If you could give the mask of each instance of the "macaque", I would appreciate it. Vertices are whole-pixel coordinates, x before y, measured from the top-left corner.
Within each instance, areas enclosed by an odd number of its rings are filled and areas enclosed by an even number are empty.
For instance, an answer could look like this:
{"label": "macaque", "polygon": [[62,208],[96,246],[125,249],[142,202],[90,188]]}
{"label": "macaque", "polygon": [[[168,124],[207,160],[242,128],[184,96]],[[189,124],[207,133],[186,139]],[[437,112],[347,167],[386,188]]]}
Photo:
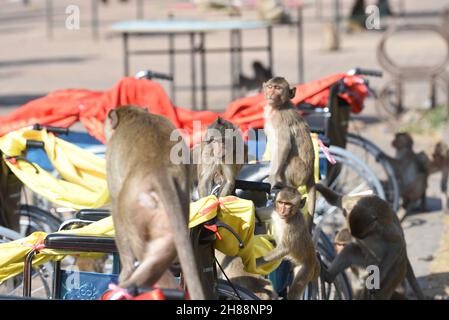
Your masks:
{"label": "macaque", "polygon": [[315,189],[314,166],[315,156],[314,149],[310,134],[310,129],[305,121],[294,107],[290,101],[294,97],[296,92],[296,88],[290,88],[288,82],[283,78],[279,77],[275,77],[264,83],[263,88],[264,93],[267,104],[264,112],[265,124],[264,128],[270,149],[271,159],[271,164],[269,180],[273,188],[280,188],[287,186],[297,188],[302,185],[305,185],[308,193],[308,211],[311,218],[307,222],[310,228],[315,208]]}
{"label": "macaque", "polygon": [[115,239],[120,256],[121,268],[118,285],[124,288],[156,285],[160,287],[176,288],[177,284],[169,269],[178,256],[191,299],[205,299],[203,289],[200,281],[197,264],[190,240],[188,225],[190,193],[190,185],[189,166],[182,164],[174,164],[170,159],[170,149],[179,142],[170,141],[170,134],[177,128],[165,117],[148,113],[145,109],[131,106],[110,110],[105,120],[107,179],[111,201],[111,212],[115,229]]}
{"label": "macaque", "polygon": [[442,175],[441,183],[440,187],[441,193],[441,198],[443,210],[445,213],[449,213],[449,202],[447,189],[449,173],[449,147],[445,142],[441,141],[435,145],[434,150],[432,155],[432,159],[429,168],[429,175],[436,172],[441,171]]}
{"label": "macaque", "polygon": [[286,257],[291,261],[294,266],[294,278],[287,292],[287,298],[292,300],[297,299],[301,299],[304,289],[309,282],[314,281],[320,276],[320,265],[310,233],[300,209],[304,206],[304,202],[299,193],[295,188],[289,187],[284,187],[278,192],[275,202],[275,208],[272,213],[271,218],[271,223],[273,224],[274,236],[276,240],[276,248],[261,258],[256,259],[256,267],[268,262]]}
{"label": "macaque", "polygon": [[428,176],[427,167],[428,160],[426,155],[422,152],[418,154],[413,151],[413,138],[407,133],[397,133],[391,145],[396,149],[396,154],[395,158],[391,160],[397,174],[398,178],[401,195],[403,201],[402,205],[406,212],[408,213],[415,208],[419,202],[423,211],[426,209],[426,198],[427,180]]}
{"label": "macaque", "polygon": [[245,144],[238,128],[230,122],[218,117],[219,118],[207,128],[203,141],[199,144],[195,146],[193,151],[194,157],[198,156],[194,153],[200,153],[197,167],[198,191],[200,197],[204,197],[210,195],[212,191],[212,182],[221,185],[219,193],[219,197],[231,195],[234,190],[236,177],[245,162],[247,162],[247,148]]}
{"label": "macaque", "polygon": [[379,289],[368,290],[364,296],[371,299],[390,299],[399,285],[407,279],[419,300],[425,298],[416,280],[414,273],[407,255],[406,244],[403,231],[399,220],[386,201],[375,195],[359,195],[355,196],[339,194],[321,184],[316,184],[317,189],[330,204],[341,208],[347,220],[350,233],[354,240],[346,244],[327,269],[323,267],[322,274],[324,279],[328,282],[333,282],[336,276],[347,268],[352,266],[365,268],[371,265],[378,266],[380,275]]}

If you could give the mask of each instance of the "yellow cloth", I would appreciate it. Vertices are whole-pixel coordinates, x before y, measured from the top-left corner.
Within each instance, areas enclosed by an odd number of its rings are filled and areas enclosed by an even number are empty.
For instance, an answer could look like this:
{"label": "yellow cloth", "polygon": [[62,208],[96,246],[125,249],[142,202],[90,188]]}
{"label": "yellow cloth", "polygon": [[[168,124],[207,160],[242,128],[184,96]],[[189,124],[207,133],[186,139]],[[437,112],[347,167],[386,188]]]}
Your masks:
{"label": "yellow cloth", "polygon": [[[218,199],[214,196],[208,196],[190,204],[190,216],[189,229],[193,227],[212,219],[218,214],[218,219],[232,227],[240,235],[246,247],[240,250],[238,244],[233,235],[223,228],[219,230],[222,240],[217,239],[215,245],[217,249],[228,255],[237,255],[241,257],[247,271],[252,273],[267,274],[279,266],[280,260],[264,265],[256,270],[255,265],[255,259],[266,254],[274,248],[268,240],[268,236],[254,236],[254,204],[250,201],[233,197],[226,197]],[[6,243],[0,244],[0,283],[22,272],[25,258],[34,246],[42,244],[47,234],[43,232],[36,232],[25,238]],[[60,231],[56,233],[96,236],[114,236],[114,230],[112,218],[108,217],[78,229]],[[83,253],[72,251],[48,249],[43,248],[33,258],[33,266],[37,266],[47,262],[61,260],[67,255],[76,255],[82,257],[94,257],[98,253]]]}
{"label": "yellow cloth", "polygon": [[33,191],[58,205],[75,209],[96,208],[106,205],[110,199],[106,181],[105,159],[97,156],[70,143],[56,137],[52,133],[48,133],[44,130],[30,130],[25,128],[8,134],[0,138],[0,148],[5,157],[10,156],[19,156],[26,150],[26,139],[43,141],[45,145],[45,150],[52,164],[63,179],[57,179],[50,173],[41,168],[36,164],[38,171],[28,162],[17,159],[17,163],[4,159],[8,166],[19,179]]}

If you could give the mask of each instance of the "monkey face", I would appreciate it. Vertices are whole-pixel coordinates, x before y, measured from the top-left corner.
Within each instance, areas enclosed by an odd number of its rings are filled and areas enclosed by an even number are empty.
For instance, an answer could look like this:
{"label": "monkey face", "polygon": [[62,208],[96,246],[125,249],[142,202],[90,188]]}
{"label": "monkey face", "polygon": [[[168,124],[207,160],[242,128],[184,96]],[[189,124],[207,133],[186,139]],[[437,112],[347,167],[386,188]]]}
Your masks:
{"label": "monkey face", "polygon": [[413,146],[413,140],[411,136],[407,133],[396,133],[395,136],[394,140],[392,141],[392,145],[395,149],[400,150],[404,148],[411,149]]}
{"label": "monkey face", "polygon": [[295,96],[296,88],[290,89],[287,81],[284,78],[276,77],[263,84],[263,88],[265,99],[267,100],[268,104],[274,107],[282,106]]}
{"label": "monkey face", "polygon": [[277,201],[276,202],[276,211],[280,217],[281,218],[285,220],[287,220],[293,216],[294,216],[295,213],[294,206],[292,203],[284,201],[279,200]]}

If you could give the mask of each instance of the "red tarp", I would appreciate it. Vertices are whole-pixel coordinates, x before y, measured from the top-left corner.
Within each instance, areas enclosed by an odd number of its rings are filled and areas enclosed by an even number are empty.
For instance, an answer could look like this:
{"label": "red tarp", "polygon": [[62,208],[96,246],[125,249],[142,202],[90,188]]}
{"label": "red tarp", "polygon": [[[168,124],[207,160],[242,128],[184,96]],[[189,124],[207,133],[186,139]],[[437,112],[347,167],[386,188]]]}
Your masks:
{"label": "red tarp", "polygon": [[[203,129],[215,120],[218,115],[240,126],[242,132],[246,132],[248,128],[263,128],[263,114],[264,98],[262,94],[242,98],[234,101],[230,104],[225,112],[221,114],[209,111],[195,111],[174,106],[161,85],[153,81],[128,77],[120,80],[115,87],[104,92],[79,89],[58,90],[51,93],[46,96],[29,102],[6,116],[0,118],[0,136],[17,129],[38,123],[44,125],[67,127],[80,120],[91,135],[104,143],[103,123],[108,111],[112,108],[129,104],[147,107],[150,112],[163,115],[170,119],[176,127],[184,129],[185,135],[190,145],[200,141],[202,131],[198,131],[193,137],[193,120],[199,120]],[[343,78],[348,89],[339,95],[350,104],[354,113],[359,113],[362,109],[364,100],[368,93],[365,85],[360,77],[343,74],[338,74],[302,85],[297,85],[297,92],[295,98],[291,100],[295,105],[303,101],[318,106],[326,106],[330,85]]]}

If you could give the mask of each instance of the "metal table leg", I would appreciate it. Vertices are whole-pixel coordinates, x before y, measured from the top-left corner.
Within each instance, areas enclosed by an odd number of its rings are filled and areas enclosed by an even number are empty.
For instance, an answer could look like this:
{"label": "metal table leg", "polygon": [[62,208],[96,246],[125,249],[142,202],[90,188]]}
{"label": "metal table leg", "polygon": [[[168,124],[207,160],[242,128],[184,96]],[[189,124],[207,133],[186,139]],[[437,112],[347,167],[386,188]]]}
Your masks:
{"label": "metal table leg", "polygon": [[303,19],[302,8],[298,7],[297,27],[298,31],[298,83],[302,84],[303,82],[304,84],[304,67],[303,36]]}
{"label": "metal table leg", "polygon": [[129,74],[129,59],[128,40],[128,33],[124,32],[123,35],[124,54],[124,76],[128,76]]}
{"label": "metal table leg", "polygon": [[192,110],[196,110],[197,107],[196,102],[196,70],[195,55],[196,51],[195,46],[195,33],[190,33],[190,44],[191,64],[191,92]]}
{"label": "metal table leg", "polygon": [[49,39],[53,39],[53,30],[54,26],[53,21],[53,1],[51,0],[46,0],[46,22],[47,36]]}
{"label": "metal table leg", "polygon": [[200,49],[201,73],[201,82],[202,102],[202,110],[206,110],[207,108],[207,76],[206,55],[205,33],[201,32],[200,35],[200,46],[199,51]]}
{"label": "metal table leg", "polygon": [[91,0],[92,20],[91,22],[92,32],[93,37],[96,41],[99,37],[99,25],[98,6],[98,0]]}
{"label": "metal table leg", "polygon": [[176,105],[176,100],[175,85],[176,81],[175,72],[175,34],[171,33],[168,35],[169,39],[169,72],[173,79],[170,83],[170,93],[172,102]]}

